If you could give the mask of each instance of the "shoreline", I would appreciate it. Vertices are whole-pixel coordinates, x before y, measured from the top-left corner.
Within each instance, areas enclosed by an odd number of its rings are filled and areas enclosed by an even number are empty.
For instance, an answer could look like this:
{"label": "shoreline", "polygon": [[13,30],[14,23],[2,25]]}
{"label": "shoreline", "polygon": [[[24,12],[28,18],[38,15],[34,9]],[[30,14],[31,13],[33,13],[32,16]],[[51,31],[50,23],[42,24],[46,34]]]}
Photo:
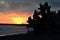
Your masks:
{"label": "shoreline", "polygon": [[11,35],[0,37],[0,40],[60,40],[60,33],[42,33],[40,34],[23,34]]}

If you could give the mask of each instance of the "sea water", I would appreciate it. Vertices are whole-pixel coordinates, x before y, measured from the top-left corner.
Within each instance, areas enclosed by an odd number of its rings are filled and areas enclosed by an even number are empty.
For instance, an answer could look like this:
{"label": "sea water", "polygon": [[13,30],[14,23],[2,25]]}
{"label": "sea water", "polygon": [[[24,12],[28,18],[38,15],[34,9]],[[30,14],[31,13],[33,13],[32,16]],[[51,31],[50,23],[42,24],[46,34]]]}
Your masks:
{"label": "sea water", "polygon": [[22,34],[27,33],[27,29],[26,26],[19,26],[7,25],[0,25],[0,36],[9,35],[18,34]]}

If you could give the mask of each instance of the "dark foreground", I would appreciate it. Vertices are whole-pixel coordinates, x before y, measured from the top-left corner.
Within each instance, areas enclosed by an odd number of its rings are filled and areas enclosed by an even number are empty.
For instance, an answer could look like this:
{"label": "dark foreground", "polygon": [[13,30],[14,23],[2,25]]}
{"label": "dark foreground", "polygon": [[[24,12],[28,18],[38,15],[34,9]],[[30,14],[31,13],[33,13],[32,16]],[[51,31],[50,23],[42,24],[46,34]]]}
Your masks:
{"label": "dark foreground", "polygon": [[42,33],[38,34],[24,34],[12,35],[8,36],[0,37],[0,40],[60,40],[60,33]]}

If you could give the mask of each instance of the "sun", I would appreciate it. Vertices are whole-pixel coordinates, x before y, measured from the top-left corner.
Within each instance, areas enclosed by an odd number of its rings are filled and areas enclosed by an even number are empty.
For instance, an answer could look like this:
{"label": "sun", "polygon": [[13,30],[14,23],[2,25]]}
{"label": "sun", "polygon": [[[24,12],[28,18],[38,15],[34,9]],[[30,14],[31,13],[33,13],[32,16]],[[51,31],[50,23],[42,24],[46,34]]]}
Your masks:
{"label": "sun", "polygon": [[12,18],[13,23],[15,24],[19,24],[26,23],[26,19],[25,18],[15,17],[16,18]]}

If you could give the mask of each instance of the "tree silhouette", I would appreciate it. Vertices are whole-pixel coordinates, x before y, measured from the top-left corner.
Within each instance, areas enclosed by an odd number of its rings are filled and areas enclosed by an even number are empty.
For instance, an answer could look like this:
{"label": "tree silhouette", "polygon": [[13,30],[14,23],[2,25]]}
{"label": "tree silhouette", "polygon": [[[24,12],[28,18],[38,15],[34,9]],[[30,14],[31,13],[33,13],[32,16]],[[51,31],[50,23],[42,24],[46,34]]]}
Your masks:
{"label": "tree silhouette", "polygon": [[[56,32],[57,24],[55,23],[53,18],[57,17],[56,16],[56,12],[54,11],[50,11],[51,5],[50,7],[46,1],[43,5],[41,3],[39,4],[40,8],[38,8],[39,12],[36,11],[38,10],[35,10],[33,15],[33,19],[32,20],[30,16],[28,19],[28,23],[30,23],[27,25],[30,25],[26,27],[32,27],[33,28],[35,33],[45,32],[49,31],[52,32]],[[58,14],[60,14],[60,11],[58,11]],[[41,16],[42,16],[42,17],[41,18]]]}

